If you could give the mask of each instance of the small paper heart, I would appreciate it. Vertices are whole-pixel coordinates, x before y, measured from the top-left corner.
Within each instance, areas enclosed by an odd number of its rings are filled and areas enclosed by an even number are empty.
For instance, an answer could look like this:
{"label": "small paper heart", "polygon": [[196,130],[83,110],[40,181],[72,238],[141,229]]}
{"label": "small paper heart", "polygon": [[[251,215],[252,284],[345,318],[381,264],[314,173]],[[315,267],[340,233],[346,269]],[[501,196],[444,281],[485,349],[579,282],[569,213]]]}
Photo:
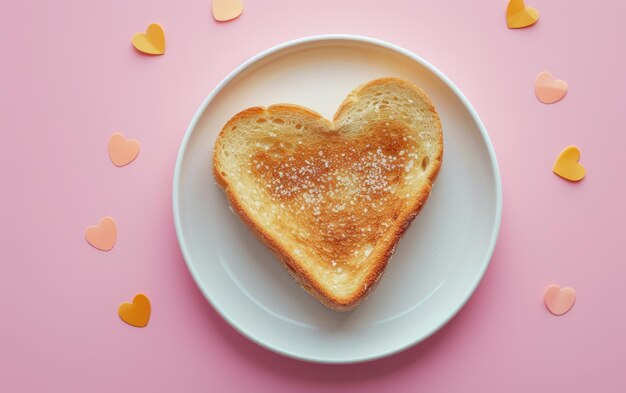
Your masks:
{"label": "small paper heart", "polygon": [[139,327],[146,327],[150,319],[151,309],[151,305],[149,300],[145,294],[137,294],[134,298],[132,303],[122,303],[118,309],[118,315],[124,322],[132,326]]}
{"label": "small paper heart", "polygon": [[88,243],[97,249],[104,251],[108,251],[112,249],[116,243],[117,233],[117,225],[113,218],[108,216],[102,218],[97,226],[91,226],[86,229],[84,235]]}
{"label": "small paper heart", "polygon": [[545,302],[546,306],[551,313],[558,316],[565,314],[571,309],[575,302],[576,295],[574,289],[569,287],[563,288],[562,289],[557,285],[552,285],[546,289],[545,296]]}
{"label": "small paper heart", "polygon": [[555,79],[550,72],[541,72],[537,77],[535,81],[535,92],[536,96],[542,103],[549,104],[554,103],[562,99],[566,94],[568,90],[568,86],[566,82],[559,79]]}
{"label": "small paper heart", "polygon": [[239,0],[212,0],[212,10],[214,18],[218,21],[226,21],[234,19],[241,15],[244,9],[244,4]]}
{"label": "small paper heart", "polygon": [[523,0],[510,0],[510,1],[507,7],[506,14],[507,24],[509,28],[513,29],[527,27],[536,23],[539,17],[539,13],[536,9],[526,6]]}
{"label": "small paper heart", "polygon": [[584,167],[578,162],[580,158],[581,154],[579,150],[576,146],[569,146],[562,151],[557,158],[552,171],[559,176],[567,180],[576,182],[581,180],[585,177],[586,171]]}
{"label": "small paper heart", "polygon": [[109,138],[108,150],[109,156],[114,165],[119,167],[127,165],[137,157],[140,151],[140,145],[138,141],[131,139],[126,139],[122,133],[115,133]]}
{"label": "small paper heart", "polygon": [[162,27],[158,23],[153,23],[148,26],[146,33],[138,33],[133,36],[131,41],[134,47],[139,51],[146,54],[155,55],[161,55],[165,53],[165,35]]}

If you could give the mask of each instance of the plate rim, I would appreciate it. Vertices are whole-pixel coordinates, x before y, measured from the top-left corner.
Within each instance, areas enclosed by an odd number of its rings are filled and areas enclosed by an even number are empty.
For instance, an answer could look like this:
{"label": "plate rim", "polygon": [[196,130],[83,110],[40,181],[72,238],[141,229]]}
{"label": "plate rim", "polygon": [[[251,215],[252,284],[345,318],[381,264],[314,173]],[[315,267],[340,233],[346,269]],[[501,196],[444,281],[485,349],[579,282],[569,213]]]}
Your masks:
{"label": "plate rim", "polygon": [[[400,46],[378,39],[362,35],[344,34],[321,34],[293,39],[268,48],[249,58],[234,69],[223,78],[204,99],[192,118],[183,136],[175,164],[172,195],[173,217],[178,244],[187,267],[197,287],[216,312],[241,335],[264,348],[289,358],[316,363],[329,364],[351,364],[371,361],[391,356],[414,346],[427,339],[448,323],[467,303],[482,280],[493,256],[500,230],[502,214],[502,188],[499,167],[494,147],[483,123],[475,109],[459,88],[442,72],[423,58]],[[488,152],[494,177],[496,196],[496,209],[491,238],[485,258],[479,272],[462,299],[446,318],[424,335],[408,341],[403,345],[366,356],[338,358],[322,358],[297,353],[275,346],[260,339],[250,332],[238,325],[212,298],[208,290],[206,290],[190,260],[183,235],[178,196],[182,165],[189,141],[198,122],[212,101],[233,79],[258,62],[282,50],[304,44],[334,40],[341,41],[351,41],[368,44],[391,50],[413,60],[437,76],[460,100],[478,127]]]}

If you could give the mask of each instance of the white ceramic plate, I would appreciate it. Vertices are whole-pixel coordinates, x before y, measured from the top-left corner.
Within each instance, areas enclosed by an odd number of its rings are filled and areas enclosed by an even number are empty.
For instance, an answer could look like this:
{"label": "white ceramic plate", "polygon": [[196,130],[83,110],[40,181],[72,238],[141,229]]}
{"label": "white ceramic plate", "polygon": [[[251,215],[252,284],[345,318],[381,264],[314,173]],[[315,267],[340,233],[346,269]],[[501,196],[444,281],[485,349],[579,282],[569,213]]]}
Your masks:
{"label": "white ceramic plate", "polygon": [[[224,79],[205,100],[192,120],[182,143],[175,170],[173,197],[174,218],[180,246],[193,278],[213,307],[236,329],[254,342],[284,355],[315,362],[340,363],[360,362],[390,355],[416,344],[436,331],[455,315],[472,294],[488,266],[496,242],[501,216],[501,189],[497,163],[491,143],[478,116],[462,93],[440,72],[418,56],[391,44],[365,37],[334,35],[303,38],[274,47],[245,62]],[[424,89],[431,98],[442,120],[445,146],[443,164],[429,202],[404,236],[378,287],[362,305],[352,312],[340,313],[326,309],[298,286],[275,258],[229,209],[226,198],[213,179],[211,171],[212,149],[218,132],[231,116],[247,107],[280,103],[294,103],[308,107],[330,119],[348,92],[362,83],[383,76],[397,76],[411,81]]]}

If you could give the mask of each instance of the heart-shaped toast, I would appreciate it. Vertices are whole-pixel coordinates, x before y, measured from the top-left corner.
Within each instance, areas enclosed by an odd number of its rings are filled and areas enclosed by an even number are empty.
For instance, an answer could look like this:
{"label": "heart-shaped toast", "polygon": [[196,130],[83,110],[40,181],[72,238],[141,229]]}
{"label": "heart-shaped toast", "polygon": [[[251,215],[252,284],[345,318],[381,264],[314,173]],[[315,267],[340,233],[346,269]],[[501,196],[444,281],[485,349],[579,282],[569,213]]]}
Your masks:
{"label": "heart-shaped toast", "polygon": [[340,311],[352,309],[370,292],[382,275],[396,245],[429,196],[433,182],[439,171],[443,154],[443,136],[440,120],[430,100],[423,91],[409,82],[396,78],[382,78],[367,83],[352,91],[340,106],[332,123],[307,108],[287,104],[249,108],[233,116],[222,129],[215,144],[213,159],[213,172],[218,183],[224,190],[234,210],[253,231],[275,254],[304,289],[328,307]]}

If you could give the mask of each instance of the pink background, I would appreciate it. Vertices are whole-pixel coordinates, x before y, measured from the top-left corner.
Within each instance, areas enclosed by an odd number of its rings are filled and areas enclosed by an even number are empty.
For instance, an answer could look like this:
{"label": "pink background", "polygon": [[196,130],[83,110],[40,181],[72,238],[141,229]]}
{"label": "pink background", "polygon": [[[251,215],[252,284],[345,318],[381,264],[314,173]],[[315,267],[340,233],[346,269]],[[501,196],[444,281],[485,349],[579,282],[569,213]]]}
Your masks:
{"label": "pink background", "polygon": [[[211,17],[210,0],[166,1],[8,1],[0,14],[0,154],[3,185],[0,261],[0,392],[222,391],[318,392],[322,391],[519,392],[547,391],[626,392],[626,344],[623,287],[626,273],[624,156],[626,112],[626,57],[623,50],[625,3],[615,0],[601,3],[564,0],[529,0],[542,13],[538,24],[526,30],[507,30],[504,17],[507,0],[472,1],[246,0],[245,14],[231,23],[217,23]],[[459,85],[481,115],[496,148],[502,175],[504,207],[500,240],[486,276],[468,305],[440,332],[422,344],[393,357],[365,364],[343,366],[315,365],[284,358],[259,347],[239,335],[214,312],[194,284],[179,253],[172,220],[171,191],[174,162],[187,125],[202,100],[227,73],[250,56],[286,40],[322,33],[355,33],[390,41],[425,57]],[[120,225],[117,246],[109,254],[92,249],[83,239],[83,230],[104,215],[112,215]],[[588,175],[581,183],[571,184],[550,173],[553,160],[569,144],[579,145]],[[148,293],[153,305],[153,318],[146,329],[130,328],[117,318],[117,306],[139,292]],[[141,141],[141,156],[128,167],[114,168],[106,153],[107,138],[116,130]],[[544,69],[569,82],[570,90],[564,101],[549,106],[539,103],[533,95],[533,78]],[[166,30],[167,52],[163,57],[140,56],[130,45],[131,36],[158,21]],[[543,290],[551,283],[575,287],[579,298],[573,309],[563,317],[553,317],[542,305]]]}

